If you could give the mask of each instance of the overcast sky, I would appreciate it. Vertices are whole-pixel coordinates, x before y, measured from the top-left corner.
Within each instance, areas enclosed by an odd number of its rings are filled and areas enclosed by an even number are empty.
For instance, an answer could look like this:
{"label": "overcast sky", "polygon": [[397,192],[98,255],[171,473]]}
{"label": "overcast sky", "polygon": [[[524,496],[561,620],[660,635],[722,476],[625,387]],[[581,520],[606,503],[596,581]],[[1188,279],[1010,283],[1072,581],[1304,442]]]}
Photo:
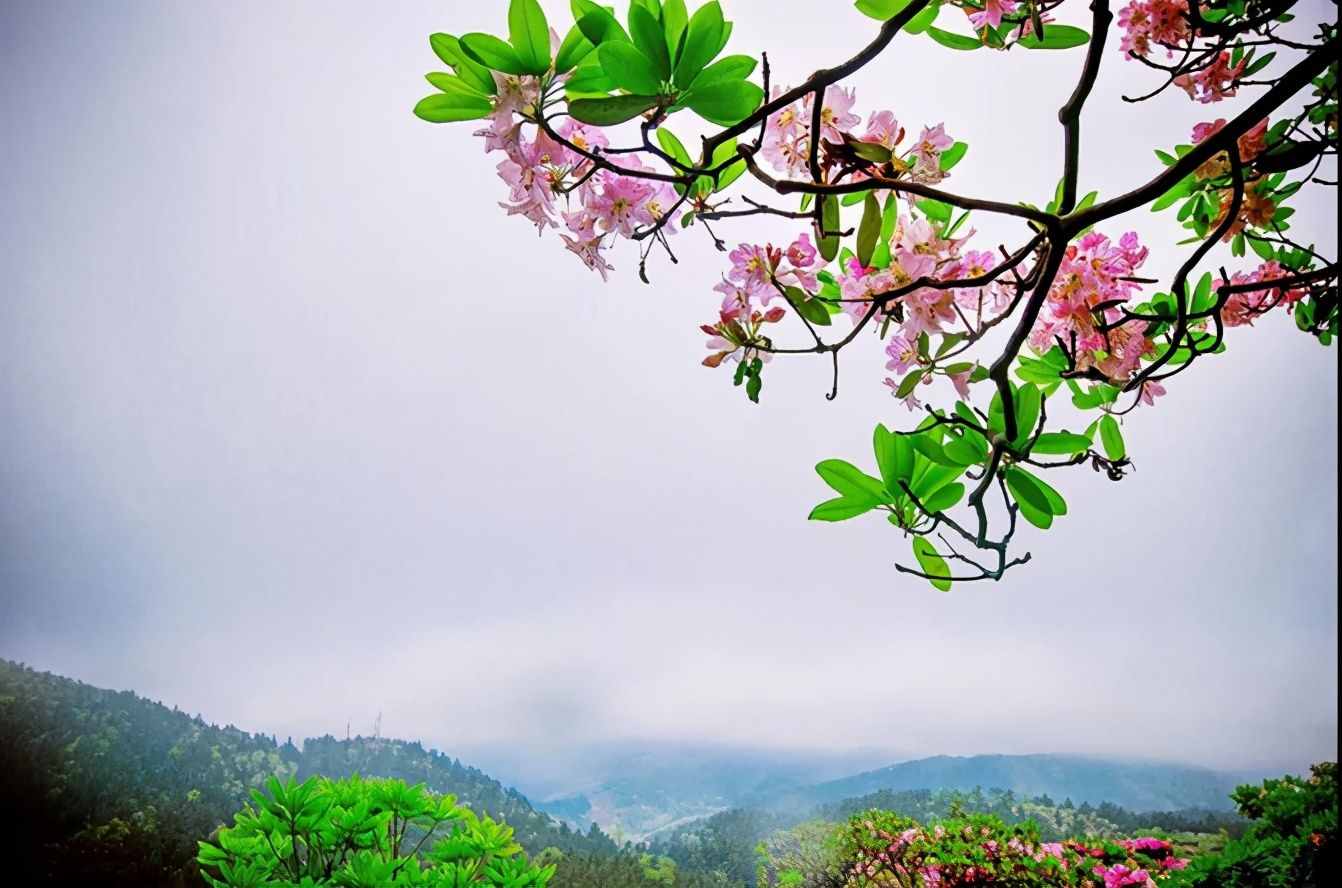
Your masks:
{"label": "overcast sky", "polygon": [[[504,190],[470,125],[429,126],[409,114],[436,62],[427,34],[504,28],[503,2],[5,3],[0,9],[0,601],[0,655],[282,737],[382,728],[528,781],[596,745],[637,742],[816,750],[883,761],[940,753],[1061,751],[1191,761],[1223,767],[1295,767],[1337,754],[1337,353],[1300,336],[1284,314],[1229,333],[1230,352],[1177,379],[1158,409],[1138,411],[1123,426],[1138,470],[1117,486],[1082,468],[1054,480],[1073,506],[1051,533],[1020,532],[1035,560],[997,585],[967,585],[945,595],[892,569],[908,544],[877,518],[832,527],[806,523],[808,508],[828,495],[811,466],[834,455],[869,464],[871,426],[911,421],[888,394],[875,341],[848,355],[840,400],[827,404],[828,367],[806,358],[771,365],[759,408],[699,362],[722,260],[696,231],[676,236],[680,265],[655,264],[653,287],[639,284],[630,253],[606,287],[548,238],[495,208]],[[888,106],[910,127],[939,122],[973,147],[953,179],[958,191],[1045,203],[1061,168],[1056,109],[1070,92],[1083,52],[960,54],[904,37],[855,81],[863,113]],[[1157,171],[1151,148],[1186,140],[1193,122],[1234,113],[1173,96],[1135,107],[1117,99],[1155,84],[1111,50],[1085,119],[1083,185],[1111,196]],[[770,51],[776,79],[788,83],[851,54],[876,28],[847,4],[734,0],[736,50]],[[1168,277],[1181,258],[1174,221],[1141,211],[1105,230],[1137,229],[1156,247],[1148,269]],[[1335,203],[1319,203],[1298,230],[1336,245]],[[986,238],[1015,233],[981,219]]]}

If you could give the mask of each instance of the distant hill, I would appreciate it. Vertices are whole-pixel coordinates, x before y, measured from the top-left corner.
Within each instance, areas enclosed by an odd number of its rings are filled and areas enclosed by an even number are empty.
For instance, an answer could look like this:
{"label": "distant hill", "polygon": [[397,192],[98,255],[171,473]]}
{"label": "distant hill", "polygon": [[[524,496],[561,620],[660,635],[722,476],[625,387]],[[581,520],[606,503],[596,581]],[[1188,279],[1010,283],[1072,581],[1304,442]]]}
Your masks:
{"label": "distant hill", "polygon": [[944,790],[970,792],[977,788],[1009,790],[1022,797],[1048,796],[1060,802],[1067,799],[1078,805],[1084,802],[1094,805],[1104,802],[1135,810],[1163,810],[1197,808],[1226,811],[1232,807],[1228,794],[1242,781],[1237,776],[1186,765],[1124,762],[1074,756],[1041,754],[1037,755],[983,755],[964,757],[941,756],[909,761],[843,778],[747,800],[773,808],[802,808],[868,795],[879,791]]}
{"label": "distant hill", "polygon": [[[736,806],[746,799],[770,796],[829,777],[850,773],[855,763],[840,756],[817,751],[793,752],[675,744],[634,744],[602,749],[601,776],[586,781],[568,793],[549,797],[537,803],[537,807],[584,830],[593,822],[608,832],[636,842],[648,839],[676,826]],[[864,757],[861,765],[872,761]]]}
{"label": "distant hill", "polygon": [[617,851],[615,842],[595,828],[580,833],[532,807],[525,797],[476,769],[413,742],[375,738],[314,738],[299,746],[231,726],[221,727],[129,692],[109,691],[0,659],[0,818],[10,825],[0,833],[0,857],[18,866],[15,884],[77,884],[154,886],[201,885],[193,864],[197,841],[228,821],[266,777],[344,776],[353,773],[421,782],[515,827],[519,842],[532,853],[554,846],[567,853],[607,855]]}
{"label": "distant hill", "polygon": [[625,840],[653,842],[688,823],[739,807],[791,815],[882,792],[940,792],[1009,791],[1019,799],[1050,798],[1060,806],[1068,799],[1076,806],[1109,804],[1131,811],[1232,810],[1229,794],[1245,777],[1186,765],[1125,762],[1064,755],[985,755],[966,757],[940,756],[901,763],[849,776],[815,756],[785,758],[765,751],[692,748],[652,749],[610,755],[605,776],[576,792],[540,801],[536,807],[584,831],[593,823]]}

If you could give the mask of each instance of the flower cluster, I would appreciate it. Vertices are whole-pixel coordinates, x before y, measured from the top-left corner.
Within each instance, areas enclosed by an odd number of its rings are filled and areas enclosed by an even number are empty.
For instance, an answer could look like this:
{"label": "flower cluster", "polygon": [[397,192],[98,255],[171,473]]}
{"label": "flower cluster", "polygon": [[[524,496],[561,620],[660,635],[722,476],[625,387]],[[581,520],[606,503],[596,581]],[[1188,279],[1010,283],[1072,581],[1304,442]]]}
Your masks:
{"label": "flower cluster", "polygon": [[1031,823],[1011,828],[991,816],[974,816],[928,828],[888,812],[873,811],[853,817],[840,837],[849,875],[855,882],[945,888],[989,884],[1067,888],[1154,888],[1189,863],[1176,855],[1170,842],[1151,836],[1117,842],[1099,840],[1043,842]]}
{"label": "flower cluster", "polygon": [[1196,70],[1180,74],[1173,79],[1173,84],[1185,90],[1189,96],[1204,104],[1214,103],[1235,96],[1237,92],[1236,83],[1238,79],[1244,72],[1249,60],[1247,56],[1232,65],[1230,52],[1222,51],[1208,64]]}
{"label": "flower cluster", "polygon": [[[1220,312],[1221,319],[1228,326],[1251,325],[1258,317],[1279,306],[1291,307],[1305,295],[1305,291],[1297,288],[1283,287],[1274,288],[1266,287],[1242,292],[1237,291],[1230,294]],[[1216,290],[1227,284],[1235,286],[1260,283],[1266,284],[1289,276],[1289,272],[1276,261],[1267,261],[1251,272],[1235,272],[1229,282],[1217,278],[1213,285]]]}
{"label": "flower cluster", "polygon": [[1092,231],[1067,248],[1064,258],[1039,319],[1029,338],[1029,345],[1039,354],[1046,353],[1059,343],[1072,356],[1078,369],[1095,368],[1117,384],[1128,379],[1138,370],[1141,358],[1155,346],[1145,335],[1145,323],[1133,320],[1107,330],[1106,324],[1122,319],[1122,307],[1141,287],[1133,278],[1148,256],[1149,250],[1141,245],[1135,232],[1128,232],[1115,244],[1105,235]]}
{"label": "flower cluster", "polygon": [[987,27],[996,28],[1000,26],[1004,16],[1014,14],[1017,10],[1019,4],[1014,0],[984,0],[982,9],[965,9],[971,24],[977,30]]}
{"label": "flower cluster", "polygon": [[[1252,162],[1266,150],[1266,139],[1269,121],[1265,119],[1237,139],[1237,146],[1241,161],[1246,164]],[[1203,180],[1218,178],[1229,173],[1231,168],[1229,154],[1222,152],[1200,166],[1195,172],[1196,177]],[[1227,122],[1223,117],[1211,122],[1198,123],[1192,130],[1192,140],[1194,144],[1200,144],[1223,130]]]}
{"label": "flower cluster", "polygon": [[808,235],[804,233],[784,250],[770,244],[762,245],[741,244],[730,253],[731,268],[715,290],[723,295],[718,323],[700,327],[709,337],[708,348],[715,352],[703,361],[706,366],[717,367],[727,358],[752,360],[757,356],[767,363],[770,354],[758,352],[756,346],[764,343],[762,327],[782,320],[786,313],[781,306],[768,307],[772,300],[783,295],[787,287],[797,287],[805,291],[815,290],[818,284],[816,273],[817,252]]}
{"label": "flower cluster", "polygon": [[[497,166],[499,176],[509,187],[509,200],[500,204],[510,215],[520,215],[535,224],[539,232],[563,226],[560,236],[569,250],[605,279],[612,268],[605,255],[615,238],[633,238],[638,231],[661,221],[675,208],[678,197],[671,185],[609,169],[594,170],[593,158],[610,144],[602,129],[568,118],[552,135],[536,125],[534,137],[528,138],[523,127],[535,118],[535,110],[541,96],[538,78],[494,74],[498,89],[488,127],[476,133],[485,139],[486,152],[501,151],[506,157]],[[636,158],[622,160],[617,169],[630,173],[649,172]],[[663,231],[674,232],[676,226],[666,225]]]}
{"label": "flower cluster", "polygon": [[[972,231],[959,238],[946,235],[948,225],[900,208],[891,196],[886,198],[888,221],[867,263],[845,251],[836,270],[822,274],[815,247],[805,234],[787,249],[743,244],[729,255],[733,266],[717,290],[723,294],[722,321],[752,317],[766,309],[770,299],[795,286],[808,301],[818,296],[858,324],[875,315],[896,325],[886,348],[891,370],[904,373],[920,361],[915,343],[923,334],[966,333],[1005,308],[1010,295],[990,275],[1000,262],[994,253],[962,249]],[[898,176],[931,185],[946,178],[941,156],[956,144],[941,124],[923,128],[916,142],[904,146],[906,131],[890,110],[872,113],[862,134],[855,133],[863,119],[853,111],[857,97],[850,91],[832,87],[826,91],[820,111],[822,146],[865,145],[883,148]],[[801,174],[809,168],[813,106],[809,98],[776,111],[767,121],[761,155],[782,174]],[[722,362],[724,338],[720,323],[709,328],[712,367]],[[958,390],[967,396],[970,371],[948,374]],[[816,157],[827,170],[833,164],[827,147]],[[913,409],[920,403],[910,394],[903,399]],[[865,173],[848,169],[848,176],[859,180]],[[1009,13],[1015,6],[1009,3],[995,8]],[[885,380],[893,389],[899,386],[894,379]]]}
{"label": "flower cluster", "polygon": [[1150,56],[1154,48],[1165,48],[1167,56],[1172,56],[1175,49],[1185,45],[1191,34],[1187,17],[1188,9],[1186,0],[1134,0],[1118,12],[1117,23],[1123,34],[1119,48],[1127,58]]}
{"label": "flower cluster", "polygon": [[[855,131],[863,119],[853,111],[856,100],[855,91],[832,86],[826,90],[820,111],[820,143],[816,147],[817,159],[824,168],[832,164],[826,145],[838,146],[847,143],[861,143],[882,147],[891,154],[893,164],[912,181],[933,185],[945,178],[940,161],[941,155],[955,144],[941,124],[923,129],[917,141],[901,150],[906,132],[890,110],[880,111],[870,115],[864,134],[858,135]],[[790,175],[801,174],[808,169],[812,149],[811,128],[814,112],[813,93],[775,112],[767,119],[761,154],[778,172]],[[781,87],[774,90],[775,99],[785,91]],[[852,173],[859,180],[863,174]]]}

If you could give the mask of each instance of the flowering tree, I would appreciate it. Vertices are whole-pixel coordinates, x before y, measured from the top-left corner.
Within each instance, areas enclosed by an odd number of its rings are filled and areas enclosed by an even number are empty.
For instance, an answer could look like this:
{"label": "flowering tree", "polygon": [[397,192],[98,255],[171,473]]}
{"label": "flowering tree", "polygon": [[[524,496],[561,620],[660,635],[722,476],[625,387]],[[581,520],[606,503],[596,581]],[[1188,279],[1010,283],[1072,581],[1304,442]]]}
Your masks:
{"label": "flowering tree", "polygon": [[[510,0],[507,40],[488,34],[432,35],[431,48],[454,72],[427,75],[439,92],[420,101],[414,112],[428,122],[486,120],[480,134],[509,190],[504,210],[559,234],[565,247],[605,280],[619,242],[636,244],[643,281],[654,254],[676,261],[671,236],[679,229],[702,229],[731,264],[715,288],[722,300],[708,335],[707,367],[733,367],[732,381],[758,402],[765,363],[775,355],[824,355],[832,364],[836,398],[842,349],[873,338],[886,351],[892,394],[922,417],[913,429],[874,429],[875,476],[837,458],[816,467],[836,495],[811,511],[814,520],[841,521],[878,511],[911,541],[914,565],[896,565],[946,591],[956,581],[995,579],[1030,558],[1011,549],[1018,518],[1044,530],[1068,510],[1063,497],[1040,475],[1085,463],[1119,481],[1131,466],[1118,419],[1165,393],[1164,382],[1225,347],[1225,328],[1252,325],[1261,315],[1282,314],[1326,346],[1337,334],[1337,261],[1291,235],[1292,199],[1304,188],[1334,188],[1338,119],[1336,15],[1305,23],[1291,16],[1295,0],[1132,0],[1115,14],[1108,0],[1091,0],[1089,30],[1054,21],[1062,0],[857,0],[856,7],[882,24],[856,55],[791,87],[776,85],[768,59],[725,53],[733,29],[716,0],[690,11],[684,0],[631,0],[625,18],[589,0],[572,0],[573,25],[554,31],[536,0]],[[1073,92],[1058,114],[1065,157],[1054,199],[1044,207],[962,195],[947,184],[968,150],[939,123],[907,129],[889,109],[861,116],[845,81],[903,36],[930,39],[952,51],[1084,50]],[[1155,151],[1165,168],[1133,191],[1104,199],[1080,189],[1083,110],[1104,61],[1118,57],[1149,72],[1152,88],[1136,102],[1178,87],[1194,101],[1189,143]],[[1169,284],[1140,275],[1150,248],[1117,225],[1121,216],[1147,206],[1175,212],[1190,236],[1177,246],[1183,259]],[[718,225],[767,217],[793,221],[800,231],[786,246],[745,242],[730,250]],[[1003,217],[1020,228],[1017,243],[983,243],[968,222],[973,213]],[[1051,414],[1060,394],[1070,396],[1081,432],[1059,427]],[[942,376],[959,398],[923,404],[918,389]],[[696,142],[678,137],[670,126],[697,116],[714,128]],[[1204,109],[1244,92],[1254,98],[1231,116]],[[1234,271],[1208,258],[1224,242]],[[731,193],[752,180],[765,197]],[[784,340],[785,319],[800,339]]]}

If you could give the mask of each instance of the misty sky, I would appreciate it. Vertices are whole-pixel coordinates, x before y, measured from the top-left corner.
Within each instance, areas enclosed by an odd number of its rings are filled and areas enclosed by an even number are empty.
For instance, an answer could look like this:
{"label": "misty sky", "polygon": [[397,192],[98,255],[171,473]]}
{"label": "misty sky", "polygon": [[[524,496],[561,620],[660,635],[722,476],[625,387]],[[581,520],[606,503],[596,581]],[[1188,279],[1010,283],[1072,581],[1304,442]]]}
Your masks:
{"label": "misty sky", "polygon": [[[639,284],[630,252],[606,287],[548,238],[495,207],[506,194],[470,125],[431,127],[409,114],[436,61],[427,34],[504,28],[504,2],[27,3],[0,5],[0,655],[284,738],[355,729],[417,739],[521,779],[541,779],[587,748],[617,743],[708,744],[867,756],[873,763],[936,753],[1071,752],[1193,761],[1223,767],[1295,767],[1337,754],[1337,354],[1298,334],[1285,314],[1229,333],[1230,352],[1175,380],[1158,410],[1139,410],[1123,426],[1138,470],[1118,486],[1085,469],[1054,477],[1073,509],[1050,533],[1020,532],[1035,560],[999,584],[959,586],[949,596],[893,571],[908,543],[877,518],[832,527],[806,523],[807,510],[828,495],[811,466],[833,455],[870,465],[871,426],[911,422],[881,383],[883,358],[873,340],[847,353],[840,400],[827,403],[828,366],[806,357],[770,366],[761,407],[699,363],[723,260],[695,230],[675,237],[680,265],[654,264],[652,288]],[[941,121],[972,148],[952,181],[960,192],[1045,203],[1061,169],[1056,109],[1071,89],[1083,52],[958,54],[906,37],[854,81],[863,113],[889,106],[910,127]],[[1155,84],[1112,49],[1085,119],[1082,187],[1113,195],[1157,171],[1151,148],[1186,140],[1193,123],[1234,111],[1196,106],[1180,94],[1132,107],[1117,97]],[[770,51],[777,80],[790,83],[851,54],[876,27],[847,4],[734,0],[735,51]],[[1167,277],[1181,260],[1176,223],[1142,210],[1105,230],[1137,229],[1156,247],[1147,269]],[[1318,203],[1297,229],[1323,244],[1337,244],[1334,203]],[[1016,229],[979,219],[986,238],[1012,238]]]}

